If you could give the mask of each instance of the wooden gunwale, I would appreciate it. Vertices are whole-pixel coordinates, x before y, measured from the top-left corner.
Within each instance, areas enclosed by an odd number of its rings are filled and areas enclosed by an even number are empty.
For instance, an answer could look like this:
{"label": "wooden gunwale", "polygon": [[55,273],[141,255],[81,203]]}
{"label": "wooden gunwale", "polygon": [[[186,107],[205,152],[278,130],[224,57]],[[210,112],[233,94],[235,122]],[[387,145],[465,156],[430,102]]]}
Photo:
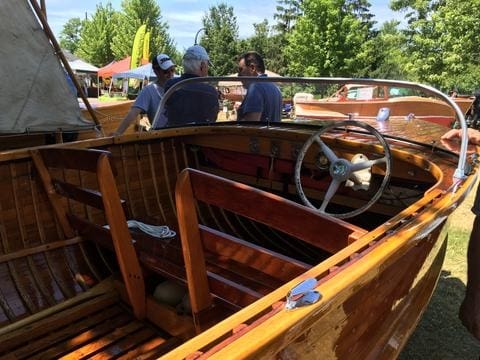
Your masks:
{"label": "wooden gunwale", "polygon": [[[414,212],[419,215],[415,222],[415,231],[421,232],[432,217],[436,215],[446,215],[464,195],[463,189],[450,198],[442,197],[445,190],[451,187],[452,183],[448,176],[443,176],[442,170],[447,170],[447,165],[438,166],[425,157],[420,150],[414,156],[401,149],[401,144],[396,146],[395,154],[403,159],[404,155],[407,162],[421,165],[437,179],[437,183],[426,193],[423,199],[403,211],[389,221],[387,225],[383,225],[354,242],[306,273],[301,278],[311,275],[319,278],[320,289],[328,288],[331,279],[337,281],[340,274],[365,261],[365,257],[375,256],[380,258],[385,244],[398,246],[413,246],[414,234],[406,233],[407,238],[395,239],[395,234],[402,229],[402,221],[411,217]],[[285,310],[279,310],[276,306],[281,303],[289,289],[298,283],[300,278],[296,278],[255,303],[255,307],[248,307],[231,316],[228,321],[222,322],[214,328],[216,332],[210,333],[210,329],[199,337],[207,342],[209,338],[204,334],[211,334],[211,341],[218,337],[220,328],[226,334],[236,332],[231,324],[245,324],[242,334],[250,337],[255,332],[248,326],[254,322],[263,327],[270,318],[269,311],[282,315]],[[124,137],[95,140],[62,145],[66,147],[108,147],[112,144],[115,149],[120,148],[120,152],[123,156],[121,161],[125,161],[126,157],[124,146],[138,147],[136,140],[144,140],[149,152],[145,162],[152,165],[154,155],[151,150],[152,133],[146,136],[124,136],[135,140],[124,141]],[[189,160],[186,155],[185,143],[190,144],[190,139],[184,138],[182,142],[175,140],[178,130],[169,129],[159,138],[167,140],[174,149],[177,145],[182,145],[183,162],[187,165]],[[186,134],[201,133],[207,135],[232,134],[236,131],[227,127],[205,128],[184,129]],[[295,143],[300,143],[312,132],[299,129],[299,134],[291,135],[279,128],[271,130],[278,134],[275,140],[295,139]],[[45,252],[52,245],[62,247],[59,241],[31,248],[0,256],[0,262],[11,261],[8,257],[19,258],[22,251],[29,255],[29,251],[40,252],[42,247],[46,245]],[[14,160],[28,159],[28,153],[19,151],[0,155],[1,160],[9,159]],[[144,164],[135,158],[136,178],[139,183],[144,184],[142,168]],[[162,148],[163,168],[167,175],[168,169],[166,162],[167,151],[164,146],[164,142],[159,142]],[[254,136],[261,132],[257,128],[253,127],[241,130]],[[460,188],[473,186],[473,181],[470,177],[467,181],[459,184]],[[182,165],[180,159],[176,158],[174,164],[177,170]],[[259,322],[258,314],[263,312],[265,322]],[[152,175],[156,174],[156,167],[149,166]],[[142,202],[147,206],[146,196],[143,192]],[[160,204],[157,183],[156,201]],[[124,175],[127,180],[126,168],[133,169],[125,164]],[[317,310],[322,306],[326,306],[322,299],[321,306],[314,305]],[[440,213],[434,213],[437,208],[443,208]],[[395,255],[395,251],[392,247],[390,255]],[[269,154],[271,150],[267,147],[264,151]],[[175,131],[175,136],[170,136],[170,131]],[[442,207],[452,204],[447,210]],[[166,181],[167,186],[174,179]],[[171,197],[171,188],[167,190]],[[174,350],[171,354],[176,354],[178,350]],[[228,228],[236,226],[227,224]],[[279,330],[277,326],[272,332]],[[226,214],[220,214],[226,219]],[[284,149],[285,154],[291,155]],[[198,339],[194,338],[189,344]],[[186,344],[178,349],[183,349]],[[172,173],[171,177],[177,177]],[[173,154],[178,155],[175,150]]]}
{"label": "wooden gunwale", "polygon": [[[375,238],[379,236],[379,230],[377,229],[355,243],[350,247],[334,255],[319,266],[314,269],[317,270],[321,268],[326,270],[334,267],[337,259],[339,264],[347,258],[343,256],[345,252],[352,253],[358,251],[361,245],[367,245],[368,243],[376,240]],[[392,224],[397,223],[410,216],[409,214],[418,212],[419,208],[419,203],[414,205],[416,206],[410,207],[394,218],[388,223]],[[428,203],[442,195],[443,191],[437,188],[437,189],[432,188],[420,203]],[[428,170],[436,172],[438,180],[437,184],[442,183],[446,186],[452,183],[446,181],[447,179],[443,178],[440,167],[430,167]],[[239,316],[234,323],[246,323],[248,319],[240,317],[240,313],[238,313],[233,316]],[[475,180],[471,178],[466,182],[460,186],[472,187],[475,181]],[[444,198],[442,202],[447,204],[451,201],[454,203],[460,200],[466,195],[462,195],[462,197],[448,200]],[[268,296],[271,300],[267,306],[271,305],[274,301],[279,299],[273,295],[278,293],[276,292]],[[428,210],[427,213],[430,217],[438,215],[437,210]],[[388,231],[394,227],[394,224],[387,227],[383,226],[381,232],[384,233]],[[261,306],[257,301],[255,309],[258,310],[267,308]],[[453,204],[449,208],[444,211],[448,212],[452,210]],[[295,284],[288,284],[283,287],[284,289]],[[195,346],[192,342],[199,339],[194,339],[190,342],[193,346],[192,351]],[[248,344],[250,348],[256,348],[252,344]],[[249,311],[245,309],[240,312],[245,313]],[[415,231],[419,231],[419,227],[416,227]],[[230,331],[226,327],[223,331]],[[422,160],[422,159],[419,155],[417,159]],[[437,201],[437,205],[442,204]],[[208,337],[208,335],[206,334],[202,336]],[[407,156],[411,159],[411,155]],[[259,301],[263,303],[263,299]],[[217,327],[216,330],[221,330]]]}
{"label": "wooden gunwale", "polygon": [[[366,281],[365,275],[373,268],[370,258],[374,257],[379,264],[385,258],[395,259],[402,255],[400,249],[415,246],[414,240],[416,233],[429,226],[429,219],[439,215],[437,209],[442,202],[453,203],[462,200],[460,196],[452,194],[452,199],[438,198],[442,196],[443,191],[437,190],[431,192],[420,201],[403,211],[390,221],[388,225],[383,225],[364,236],[308,271],[269,294],[248,307],[241,310],[222,322],[191,340],[177,349],[166,355],[165,359],[173,359],[177,356],[195,351],[210,340],[232,333],[236,324],[250,324],[249,319],[259,313],[271,311],[270,316],[266,316],[260,330],[254,328],[248,328],[243,331],[242,335],[248,334],[248,341],[237,334],[235,343],[222,349],[212,357],[220,359],[228,354],[234,353],[240,358],[246,358],[253,355],[249,352],[262,348],[270,340],[294,327],[305,318],[329,306],[329,299],[338,296],[339,290],[361,278]],[[318,283],[318,290],[324,295],[320,302],[306,308],[289,312],[285,310],[276,311],[273,306],[284,299],[289,290],[297,284],[303,278],[313,277],[317,278],[324,276]],[[421,213],[420,219],[414,219],[414,230],[410,230],[407,235],[400,238],[396,235],[407,225],[397,225],[404,219],[410,217],[412,213]],[[351,255],[355,253],[359,254],[368,249],[368,255],[356,257],[354,262],[349,261]],[[474,185],[474,179],[470,178],[461,186],[469,187]],[[340,265],[334,273],[329,273],[329,269]],[[447,213],[453,211],[452,206],[443,210]],[[394,232],[388,233],[392,228],[396,228]],[[372,272],[370,278],[376,275]],[[421,207],[426,207],[422,212]]]}

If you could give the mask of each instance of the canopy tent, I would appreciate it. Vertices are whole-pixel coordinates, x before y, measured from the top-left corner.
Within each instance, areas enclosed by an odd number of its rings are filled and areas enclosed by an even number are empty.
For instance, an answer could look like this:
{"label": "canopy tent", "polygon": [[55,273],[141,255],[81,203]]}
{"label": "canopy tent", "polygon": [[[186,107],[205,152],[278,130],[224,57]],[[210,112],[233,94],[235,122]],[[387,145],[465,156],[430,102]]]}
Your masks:
{"label": "canopy tent", "polygon": [[113,74],[124,71],[128,70],[130,67],[131,59],[130,55],[122,60],[116,61],[115,60],[110,63],[99,69],[98,70],[98,76],[103,77],[112,77]]}
{"label": "canopy tent", "polygon": [[[99,69],[98,70],[98,76],[103,78],[107,77],[111,77],[115,74],[126,71],[130,69],[131,59],[130,55],[122,60],[116,61],[115,60],[110,63]],[[142,60],[142,64],[148,63],[148,61],[144,60]]]}
{"label": "canopy tent", "polygon": [[151,62],[141,66],[134,69],[129,70],[113,74],[113,79],[122,78],[131,78],[140,79],[142,80],[146,78],[147,79],[156,79],[156,75],[153,71]]}
{"label": "canopy tent", "polygon": [[74,72],[95,73],[100,69],[80,59],[76,59],[78,60],[68,61],[68,62],[70,66]]}

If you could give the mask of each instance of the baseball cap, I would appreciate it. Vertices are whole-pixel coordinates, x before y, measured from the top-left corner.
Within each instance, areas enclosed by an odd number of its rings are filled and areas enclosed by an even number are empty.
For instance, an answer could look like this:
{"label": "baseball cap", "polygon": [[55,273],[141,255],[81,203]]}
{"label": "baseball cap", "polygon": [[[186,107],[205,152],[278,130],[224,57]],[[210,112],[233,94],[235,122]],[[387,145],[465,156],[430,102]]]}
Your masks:
{"label": "baseball cap", "polygon": [[173,66],[175,66],[175,63],[171,60],[169,56],[165,54],[160,54],[156,56],[154,60],[162,70],[166,70],[170,69]]}
{"label": "baseball cap", "polygon": [[209,65],[212,65],[209,59],[209,56],[205,48],[199,45],[193,45],[187,49],[183,57],[185,59],[206,60],[208,61]]}

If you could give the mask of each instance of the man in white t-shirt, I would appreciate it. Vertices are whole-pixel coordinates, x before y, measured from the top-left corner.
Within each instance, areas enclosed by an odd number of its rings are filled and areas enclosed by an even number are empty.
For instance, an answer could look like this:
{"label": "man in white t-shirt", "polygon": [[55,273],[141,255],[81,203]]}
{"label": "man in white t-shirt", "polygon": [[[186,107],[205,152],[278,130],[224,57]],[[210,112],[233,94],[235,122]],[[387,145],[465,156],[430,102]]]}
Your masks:
{"label": "man in white t-shirt", "polygon": [[152,68],[156,75],[157,79],[154,83],[147,85],[139,94],[126,117],[122,121],[116,130],[112,135],[121,135],[136,118],[140,114],[147,114],[149,120],[152,124],[156,112],[164,93],[164,86],[166,81],[174,77],[175,71],[175,65],[168,55],[164,54],[160,54],[153,58],[152,63]]}

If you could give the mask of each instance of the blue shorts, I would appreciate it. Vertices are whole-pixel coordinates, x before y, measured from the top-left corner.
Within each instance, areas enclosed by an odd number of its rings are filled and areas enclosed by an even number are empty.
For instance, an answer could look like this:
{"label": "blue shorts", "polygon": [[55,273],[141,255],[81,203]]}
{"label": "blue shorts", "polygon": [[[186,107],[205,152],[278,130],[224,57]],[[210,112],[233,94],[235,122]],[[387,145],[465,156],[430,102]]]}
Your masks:
{"label": "blue shorts", "polygon": [[471,210],[476,216],[480,216],[480,186],[477,186],[477,191],[475,197],[475,198],[472,209]]}

